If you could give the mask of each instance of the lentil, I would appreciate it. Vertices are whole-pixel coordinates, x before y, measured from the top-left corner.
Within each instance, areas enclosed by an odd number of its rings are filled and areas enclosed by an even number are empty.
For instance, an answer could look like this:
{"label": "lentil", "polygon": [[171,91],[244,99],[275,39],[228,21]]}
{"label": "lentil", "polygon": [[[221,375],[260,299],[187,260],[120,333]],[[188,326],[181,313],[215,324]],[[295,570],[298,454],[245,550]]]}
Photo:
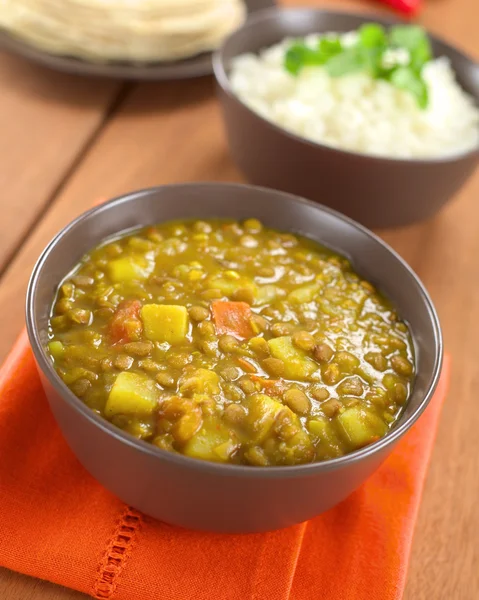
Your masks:
{"label": "lentil", "polygon": [[367,362],[373,366],[376,370],[380,371],[384,371],[387,369],[388,365],[387,359],[380,353],[376,352],[368,352],[364,357]]}
{"label": "lentil", "polygon": [[209,310],[204,307],[196,305],[194,305],[189,309],[189,313],[190,317],[193,321],[199,322],[203,321],[209,317]]}
{"label": "lentil", "polygon": [[329,399],[321,405],[321,409],[327,417],[332,418],[338,413],[342,406],[342,404],[336,399]]}
{"label": "lentil", "polygon": [[337,390],[337,394],[344,395],[361,396],[364,390],[363,385],[359,377],[351,377],[350,379],[344,380],[338,385]]}
{"label": "lentil", "polygon": [[310,389],[310,393],[313,398],[318,401],[323,401],[328,399],[330,395],[329,391],[326,388],[318,386],[314,386]]}
{"label": "lentil", "polygon": [[271,357],[272,358],[267,358],[263,360],[262,365],[265,370],[271,375],[276,377],[280,377],[284,374],[285,366],[284,362],[280,359]]}
{"label": "lentil", "polygon": [[315,340],[313,336],[310,332],[304,331],[299,331],[293,334],[292,338],[294,345],[303,350],[308,351],[312,351],[315,347]]}
{"label": "lentil", "polygon": [[234,381],[238,378],[240,374],[240,370],[236,367],[232,366],[227,366],[229,367],[225,367],[221,372],[221,375],[225,381]]}
{"label": "lentil", "polygon": [[245,377],[240,380],[239,379],[238,385],[240,388],[245,394],[250,395],[256,392],[257,391],[255,383],[250,379],[247,377]]}
{"label": "lentil", "polygon": [[230,423],[237,425],[243,423],[245,419],[247,414],[245,409],[242,405],[238,404],[230,404],[225,408],[224,413],[224,418]]}
{"label": "lentil", "polygon": [[326,363],[330,361],[334,354],[333,349],[328,345],[324,343],[319,343],[314,349],[313,353],[314,357],[318,362],[322,363]]}
{"label": "lentil", "polygon": [[253,305],[255,298],[253,289],[246,287],[242,287],[233,292],[232,298],[236,300],[245,302],[251,305]]}
{"label": "lentil", "polygon": [[284,403],[294,412],[301,415],[305,415],[309,413],[311,405],[310,401],[306,394],[301,390],[297,388],[291,388],[284,393],[283,398]]}
{"label": "lentil", "polygon": [[402,376],[409,377],[412,373],[413,369],[412,365],[407,358],[400,355],[396,355],[391,358],[391,365],[395,372]]}
{"label": "lentil", "polygon": [[225,353],[232,353],[238,348],[239,344],[238,340],[234,336],[225,334],[219,338],[218,342],[218,346],[221,351]]}
{"label": "lentil", "polygon": [[294,330],[294,325],[293,325],[289,323],[275,323],[271,328],[271,332],[273,336],[277,337],[281,337],[291,335]]}
{"label": "lentil", "polygon": [[130,356],[122,354],[116,357],[113,363],[115,367],[116,368],[122,370],[128,370],[133,365],[134,361],[134,359]]}
{"label": "lentil", "polygon": [[146,342],[133,342],[127,343],[122,347],[127,353],[133,356],[140,357],[145,357],[149,355],[153,349],[153,343],[148,341]]}

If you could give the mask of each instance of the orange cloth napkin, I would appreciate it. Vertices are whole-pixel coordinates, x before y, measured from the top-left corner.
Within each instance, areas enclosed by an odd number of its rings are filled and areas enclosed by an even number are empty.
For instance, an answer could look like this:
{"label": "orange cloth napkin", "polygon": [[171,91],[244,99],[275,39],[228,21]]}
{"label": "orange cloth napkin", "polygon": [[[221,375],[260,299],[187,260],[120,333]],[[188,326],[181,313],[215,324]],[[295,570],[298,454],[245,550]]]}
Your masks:
{"label": "orange cloth napkin", "polygon": [[180,529],[153,520],[126,506],[90,477],[70,451],[52,417],[41,387],[25,332],[18,341],[0,374],[0,565],[27,574],[79,590],[99,599],[122,600],[333,600],[393,600],[402,597],[413,530],[441,407],[446,393],[449,376],[449,359],[445,364],[442,379],[434,399],[423,416],[380,469],[362,487],[339,506],[307,523],[268,534],[234,535],[205,534]]}

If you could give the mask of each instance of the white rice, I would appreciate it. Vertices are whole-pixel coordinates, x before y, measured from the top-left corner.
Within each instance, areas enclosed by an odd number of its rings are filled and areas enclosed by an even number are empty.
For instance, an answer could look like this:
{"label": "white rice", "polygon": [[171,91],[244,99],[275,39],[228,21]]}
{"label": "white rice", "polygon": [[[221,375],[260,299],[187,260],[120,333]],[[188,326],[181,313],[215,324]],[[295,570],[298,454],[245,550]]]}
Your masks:
{"label": "white rice", "polygon": [[[422,74],[429,87],[429,103],[427,109],[421,109],[412,95],[406,91],[400,90],[383,80],[375,80],[367,74],[362,73],[333,78],[321,67],[305,67],[296,78],[288,73],[283,66],[285,52],[292,40],[285,41],[264,51],[260,55],[244,54],[234,60],[230,76],[231,87],[236,95],[252,110],[287,130],[312,141],[355,152],[398,158],[431,158],[462,154],[479,146],[479,111],[472,97],[465,93],[458,84],[447,58],[438,58],[427,64]],[[404,56],[388,56],[388,61],[395,60],[404,64]],[[313,43],[319,36],[310,36],[307,41]]]}

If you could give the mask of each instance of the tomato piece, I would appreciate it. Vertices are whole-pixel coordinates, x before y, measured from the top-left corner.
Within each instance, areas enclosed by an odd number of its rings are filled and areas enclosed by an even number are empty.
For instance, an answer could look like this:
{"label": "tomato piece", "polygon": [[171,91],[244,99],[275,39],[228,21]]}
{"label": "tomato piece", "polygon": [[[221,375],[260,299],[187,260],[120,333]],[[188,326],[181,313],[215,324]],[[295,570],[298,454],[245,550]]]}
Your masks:
{"label": "tomato piece", "polygon": [[114,315],[113,315],[109,325],[109,336],[112,344],[122,344],[138,340],[143,330],[143,325],[140,316],[141,302],[137,300],[125,300],[118,305]]}

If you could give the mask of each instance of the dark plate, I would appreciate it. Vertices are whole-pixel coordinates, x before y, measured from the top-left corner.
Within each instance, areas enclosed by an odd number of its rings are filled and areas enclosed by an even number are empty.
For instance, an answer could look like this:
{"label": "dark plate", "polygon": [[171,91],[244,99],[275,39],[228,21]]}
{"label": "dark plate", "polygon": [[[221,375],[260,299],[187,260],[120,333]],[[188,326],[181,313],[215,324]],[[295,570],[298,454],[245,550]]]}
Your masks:
{"label": "dark plate", "polygon": [[[130,80],[168,80],[193,78],[212,74],[212,53],[204,53],[188,59],[167,63],[158,63],[140,64],[115,62],[107,63],[94,63],[67,56],[57,56],[43,51],[14,37],[6,32],[0,30],[0,48],[52,69],[72,74]],[[245,0],[249,14],[276,5],[276,0]]]}

